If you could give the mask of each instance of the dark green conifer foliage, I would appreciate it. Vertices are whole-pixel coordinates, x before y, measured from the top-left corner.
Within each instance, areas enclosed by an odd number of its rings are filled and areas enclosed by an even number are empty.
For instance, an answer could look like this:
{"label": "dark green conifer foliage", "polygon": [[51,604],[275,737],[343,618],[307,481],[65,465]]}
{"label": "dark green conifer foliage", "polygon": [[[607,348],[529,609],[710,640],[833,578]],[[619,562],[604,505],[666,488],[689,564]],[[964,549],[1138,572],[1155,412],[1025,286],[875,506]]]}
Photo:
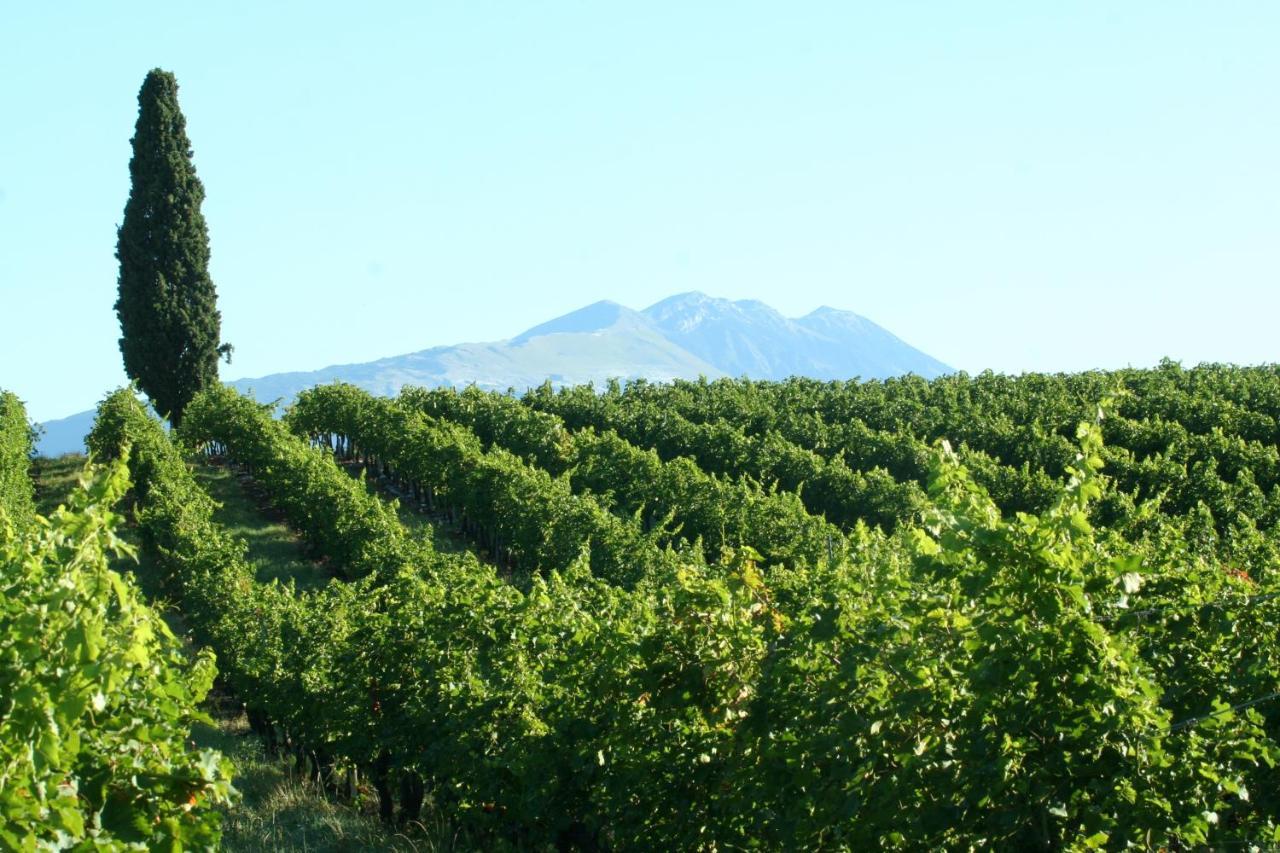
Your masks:
{"label": "dark green conifer foliage", "polygon": [[219,354],[230,354],[230,345],[220,345],[220,315],[216,307],[216,292],[208,271],[210,254],[206,222],[200,210],[205,191],[195,172],[183,114],[179,108],[175,75],[154,68],[146,77],[139,93],[139,114],[132,143],[133,153],[130,163],[131,189],[118,235],[119,295],[115,307],[121,326],[120,346],[126,372],[176,426],[187,404],[200,389],[217,382]]}

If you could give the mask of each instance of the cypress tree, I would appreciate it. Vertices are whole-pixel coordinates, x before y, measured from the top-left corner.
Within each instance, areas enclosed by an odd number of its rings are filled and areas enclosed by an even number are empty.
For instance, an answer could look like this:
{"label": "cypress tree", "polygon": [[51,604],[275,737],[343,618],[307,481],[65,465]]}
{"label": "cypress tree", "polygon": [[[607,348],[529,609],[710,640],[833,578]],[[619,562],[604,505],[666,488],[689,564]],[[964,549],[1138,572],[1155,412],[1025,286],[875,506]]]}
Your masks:
{"label": "cypress tree", "polygon": [[126,372],[151,399],[156,409],[177,425],[187,404],[200,389],[217,381],[219,354],[230,355],[230,345],[220,345],[220,315],[216,307],[216,292],[208,270],[210,254],[206,222],[200,210],[205,191],[195,172],[184,118],[178,103],[175,75],[155,68],[147,74],[139,93],[139,108],[130,163],[131,188],[122,224],[118,229],[119,293],[115,307],[121,326],[120,346]]}

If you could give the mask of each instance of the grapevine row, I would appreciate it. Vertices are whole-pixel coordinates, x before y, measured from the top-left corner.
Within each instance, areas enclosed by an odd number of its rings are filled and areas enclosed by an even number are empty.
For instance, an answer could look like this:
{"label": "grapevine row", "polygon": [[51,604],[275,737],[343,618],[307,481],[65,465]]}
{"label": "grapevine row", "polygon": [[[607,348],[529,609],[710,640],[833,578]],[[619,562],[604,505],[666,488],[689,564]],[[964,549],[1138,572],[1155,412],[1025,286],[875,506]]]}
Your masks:
{"label": "grapevine row", "polygon": [[32,446],[31,429],[26,417],[25,409],[19,399],[11,392],[0,390],[0,525],[6,517],[16,527],[24,527],[34,515],[33,485],[28,473],[30,455]]}
{"label": "grapevine row", "polygon": [[798,494],[765,488],[744,478],[729,479],[709,475],[688,457],[664,461],[656,452],[635,446],[611,430],[569,432],[554,417],[524,409],[518,402],[498,395],[409,388],[401,392],[402,406],[459,423],[476,432],[486,443],[522,455],[548,471],[566,476],[576,492],[589,492],[609,501],[615,512],[625,516],[640,516],[646,528],[661,527],[670,519],[686,539],[701,539],[707,558],[713,560],[724,550],[752,546],[769,563],[817,562],[837,559],[847,549],[846,537],[835,525],[810,513]]}
{"label": "grapevine row", "polygon": [[414,562],[428,543],[407,538],[393,508],[369,493],[364,484],[345,475],[328,456],[297,439],[263,407],[228,389],[213,388],[186,412],[186,434],[194,443],[213,444],[246,467],[294,529],[298,530],[314,555],[327,558],[338,573],[349,579],[379,574],[391,574]]}
{"label": "grapevine row", "polygon": [[652,574],[663,572],[683,559],[655,544],[656,532],[646,534],[634,518],[620,518],[606,511],[591,497],[574,494],[565,478],[555,478],[502,450],[484,451],[476,437],[463,427],[433,419],[349,386],[335,385],[313,388],[301,394],[287,421],[300,435],[334,441],[342,455],[361,453],[434,509],[444,508],[487,545],[501,563],[529,574],[565,569],[586,555],[594,574],[627,587]]}
{"label": "grapevine row", "polygon": [[120,518],[111,511],[130,485],[123,461],[106,468],[90,466],[67,502],[44,518],[36,516],[28,474],[30,433],[23,408],[12,394],[0,393],[0,848],[7,850],[66,849],[212,849],[219,840],[220,808],[231,803],[230,764],[215,751],[194,749],[186,740],[216,671],[209,652],[192,655],[143,598],[134,582],[110,568],[111,559],[133,553],[118,537]]}
{"label": "grapevine row", "polygon": [[[1209,615],[1184,632],[1167,620],[1118,620],[1127,600],[1179,600],[1201,590],[1217,601],[1249,585],[1210,563],[1191,574],[1176,536],[1131,550],[1090,528],[1087,509],[1102,494],[1098,433],[1086,431],[1073,477],[1046,515],[1006,522],[963,469],[935,455],[929,529],[905,529],[891,539],[869,534],[859,562],[779,566],[765,580],[744,554],[713,573],[685,564],[630,591],[575,572],[534,579],[524,594],[473,560],[440,559],[304,596],[254,583],[233,542],[208,522],[208,504],[157,427],[150,437],[167,464],[152,465],[141,522],[168,568],[181,578],[192,612],[243,691],[310,750],[363,767],[391,800],[391,781],[400,778],[402,809],[428,788],[470,828],[496,832],[527,846],[677,847],[798,846],[1119,846],[1129,844],[1215,845],[1276,840],[1275,722],[1246,701],[1276,691],[1275,649],[1275,607],[1252,605],[1216,629]],[[1248,637],[1232,629],[1237,619],[1251,627]]]}
{"label": "grapevine row", "polygon": [[[1110,524],[1133,515],[1143,501],[1160,498],[1165,514],[1183,515],[1205,504],[1219,534],[1230,540],[1241,525],[1270,530],[1280,523],[1280,451],[1276,446],[1274,369],[1202,367],[1190,372],[1167,366],[1157,371],[1125,371],[1112,374],[946,377],[927,383],[914,377],[870,383],[824,383],[796,378],[783,383],[724,381],[656,386],[640,381],[596,395],[590,388],[536,389],[525,396],[526,405],[560,415],[570,426],[609,424],[640,443],[692,455],[711,468],[766,473],[772,460],[765,451],[723,451],[725,441],[745,448],[785,440],[859,473],[882,467],[902,484],[926,482],[927,443],[944,437],[952,442],[974,475],[1005,512],[1047,510],[1074,451],[1068,437],[1076,421],[1091,415],[1098,400],[1114,394],[1116,409],[1102,424],[1107,443],[1104,453],[1117,488],[1095,512],[1097,520]],[[1165,419],[1187,416],[1189,425]]]}

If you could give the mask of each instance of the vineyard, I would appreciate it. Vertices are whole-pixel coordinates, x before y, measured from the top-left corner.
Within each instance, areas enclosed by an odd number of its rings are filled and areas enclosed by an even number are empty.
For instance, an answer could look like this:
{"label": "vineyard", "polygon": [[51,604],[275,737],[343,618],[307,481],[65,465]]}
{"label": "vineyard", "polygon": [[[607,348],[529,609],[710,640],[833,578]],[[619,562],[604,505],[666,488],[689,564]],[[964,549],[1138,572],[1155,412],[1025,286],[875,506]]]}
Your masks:
{"label": "vineyard", "polygon": [[[0,544],[8,567],[0,650],[0,806],[14,830],[0,847],[112,832],[127,840],[207,841],[230,789],[216,755],[184,751],[183,737],[213,679],[244,704],[255,733],[337,794],[373,789],[383,821],[412,825],[428,800],[482,846],[522,849],[1071,849],[1275,847],[1280,835],[1280,369],[1164,364],[1154,370],[850,382],[730,380],[533,389],[521,397],[470,390],[408,388],[388,399],[340,383],[307,390],[283,413],[221,386],[198,394],[172,436],[124,389],[103,401],[89,442],[101,479],[50,525],[35,516],[25,473],[30,437],[17,399],[0,397]],[[242,471],[299,537],[328,580],[311,588],[260,579],[191,470],[195,459]],[[113,505],[125,512],[178,603],[194,644],[185,650],[101,555],[115,546]],[[39,646],[61,631],[78,638],[63,665],[28,673]],[[86,609],[60,607],[57,564],[71,566]],[[144,738],[110,715],[129,701],[150,709]],[[114,769],[124,755],[152,762],[142,783]],[[433,545],[432,526],[462,537],[458,550]],[[49,600],[38,630],[20,603]],[[148,818],[131,829],[121,823],[130,803]],[[89,689],[109,677],[116,693]]]}

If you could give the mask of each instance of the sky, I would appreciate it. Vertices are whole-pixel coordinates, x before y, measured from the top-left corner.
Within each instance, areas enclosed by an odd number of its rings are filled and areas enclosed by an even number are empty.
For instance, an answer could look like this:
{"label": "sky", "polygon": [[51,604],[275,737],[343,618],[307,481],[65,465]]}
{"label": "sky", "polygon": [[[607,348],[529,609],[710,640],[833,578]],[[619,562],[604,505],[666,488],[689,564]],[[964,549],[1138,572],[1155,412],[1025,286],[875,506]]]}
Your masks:
{"label": "sky", "polygon": [[763,301],[794,317],[825,305],[859,312],[956,369],[1013,373],[1154,365],[1164,356],[1183,361],[1280,362],[1280,50],[1280,3],[1263,2],[802,2],[437,2],[309,3],[6,3],[0,11],[0,387],[17,392],[37,421],[83,411],[125,380],[117,344],[115,237],[129,189],[128,167],[139,85],[151,67],[174,71],[201,180],[224,338],[236,347],[225,380],[356,362],[464,341],[497,340],[601,298],[640,308],[683,290]]}

